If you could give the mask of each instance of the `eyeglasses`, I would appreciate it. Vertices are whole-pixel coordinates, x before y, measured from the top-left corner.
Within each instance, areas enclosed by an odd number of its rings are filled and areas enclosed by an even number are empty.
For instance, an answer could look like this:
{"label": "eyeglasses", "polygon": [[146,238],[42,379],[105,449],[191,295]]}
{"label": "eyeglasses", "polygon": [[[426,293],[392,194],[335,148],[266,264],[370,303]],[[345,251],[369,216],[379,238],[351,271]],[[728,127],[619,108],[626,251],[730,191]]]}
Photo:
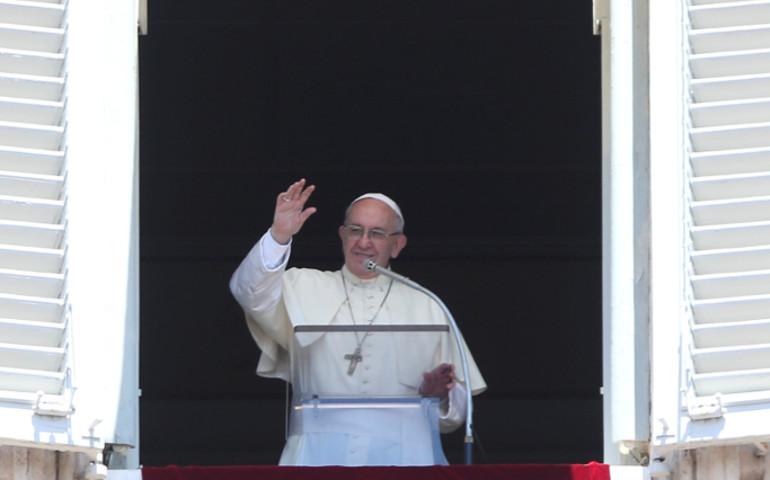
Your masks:
{"label": "eyeglasses", "polygon": [[362,227],[358,225],[344,225],[343,229],[348,239],[353,241],[358,240],[363,237],[364,233],[366,233],[369,240],[376,243],[384,242],[388,237],[402,234],[402,232],[387,233],[379,228],[375,228],[367,231]]}

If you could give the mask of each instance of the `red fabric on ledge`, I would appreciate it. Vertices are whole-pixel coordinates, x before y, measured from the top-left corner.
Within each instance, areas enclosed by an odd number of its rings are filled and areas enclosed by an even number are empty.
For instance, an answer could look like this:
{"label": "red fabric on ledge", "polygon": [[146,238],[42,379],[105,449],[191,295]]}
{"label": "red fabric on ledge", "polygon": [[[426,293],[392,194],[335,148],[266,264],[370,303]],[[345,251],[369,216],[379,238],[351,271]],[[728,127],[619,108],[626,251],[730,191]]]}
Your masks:
{"label": "red fabric on ledge", "polygon": [[318,467],[238,466],[208,467],[197,467],[193,466],[143,467],[142,472],[143,480],[356,480],[360,479],[373,480],[610,480],[609,466],[593,462],[585,465],[472,465],[409,467],[342,467],[338,466]]}

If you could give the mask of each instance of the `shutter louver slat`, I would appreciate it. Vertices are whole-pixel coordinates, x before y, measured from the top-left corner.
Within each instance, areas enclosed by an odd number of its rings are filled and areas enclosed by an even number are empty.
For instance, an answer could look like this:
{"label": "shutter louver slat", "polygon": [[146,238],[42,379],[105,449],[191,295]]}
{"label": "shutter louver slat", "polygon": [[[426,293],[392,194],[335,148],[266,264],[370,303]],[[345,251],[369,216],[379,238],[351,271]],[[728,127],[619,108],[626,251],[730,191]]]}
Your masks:
{"label": "shutter louver slat", "polygon": [[24,148],[38,148],[54,150],[60,148],[64,131],[64,127],[0,121],[0,143],[8,146]]}
{"label": "shutter louver slat", "polygon": [[57,53],[61,50],[64,36],[64,30],[60,28],[45,28],[29,26],[23,26],[0,23],[0,46],[11,49],[28,50],[40,52]]}
{"label": "shutter louver slat", "polygon": [[693,147],[699,152],[713,150],[732,150],[740,148],[760,148],[769,146],[770,140],[770,123],[763,123],[759,124],[751,124],[696,128],[691,129],[690,134]]}
{"label": "shutter louver slat", "polygon": [[770,24],[770,2],[763,0],[754,0],[752,1],[717,2],[710,4],[701,4],[690,7],[690,15],[691,23],[699,29],[743,26],[765,24]]}
{"label": "shutter louver slat", "polygon": [[770,97],[770,74],[755,74],[753,75],[736,75],[702,79],[693,79],[691,82],[691,87],[693,99],[698,102],[720,101]]}
{"label": "shutter louver slat", "polygon": [[741,224],[723,225],[700,227],[693,227],[691,231],[694,246],[697,251],[718,250],[734,248],[753,247],[765,245],[770,245],[770,222],[754,222]]}
{"label": "shutter louver slat", "polygon": [[0,19],[7,24],[22,25],[38,27],[57,28],[61,26],[65,6],[54,2],[47,3],[42,1],[6,0],[0,0]]}
{"label": "shutter louver slat", "polygon": [[29,174],[9,172],[0,172],[0,191],[5,195],[22,196],[53,200],[58,199],[61,195],[64,180],[62,176],[49,175]]}
{"label": "shutter louver slat", "polygon": [[62,78],[33,75],[10,74],[0,73],[0,96],[9,97],[24,98],[30,100],[38,100],[59,101],[62,95],[64,82]]}
{"label": "shutter louver slat", "polygon": [[770,49],[755,50],[723,53],[692,54],[690,60],[690,67],[693,74],[696,78],[738,76],[740,75],[763,74],[767,73],[770,68]]}
{"label": "shutter louver slat", "polygon": [[694,269],[697,275],[703,275],[724,273],[747,272],[770,269],[770,246],[762,245],[763,246],[741,248],[699,251],[692,254],[692,260]]}
{"label": "shutter louver slat", "polygon": [[60,74],[62,68],[64,56],[60,54],[52,54],[0,48],[0,70],[7,73],[16,74],[51,76],[56,76]]}
{"label": "shutter louver slat", "polygon": [[0,319],[0,336],[7,344],[14,344],[40,346],[50,346],[61,345],[64,334],[64,325],[60,323]]}
{"label": "shutter louver slat", "polygon": [[694,127],[705,127],[722,126],[749,123],[765,123],[770,122],[770,98],[717,102],[701,102],[691,109],[691,117]]}
{"label": "shutter louver slat", "polygon": [[770,190],[770,172],[761,172],[763,173],[713,176],[707,176],[695,178],[692,182],[693,193],[696,201],[705,201],[738,198],[756,197],[766,195]]}
{"label": "shutter louver slat", "polygon": [[28,246],[42,248],[55,248],[60,244],[63,237],[64,229],[64,225],[39,223],[6,221],[0,220],[0,237],[5,245],[9,245]]}
{"label": "shutter louver slat", "polygon": [[19,271],[4,269],[0,269],[0,291],[10,294],[30,296],[35,295],[54,298],[58,298],[61,294],[63,290],[63,286],[64,276],[60,274],[50,274],[25,271]]}
{"label": "shutter louver slat", "polygon": [[752,222],[760,222],[770,220],[770,197],[765,196],[763,197],[756,197],[733,199],[725,199],[709,201],[693,202],[691,209],[693,218],[698,226],[709,225],[721,225]]}
{"label": "shutter louver slat", "polygon": [[0,0],[0,399],[18,399],[22,393],[31,399],[40,391],[53,396],[65,394],[68,320],[65,263],[65,202],[64,142],[65,30],[63,26],[65,4],[55,1]]}
{"label": "shutter louver slat", "polygon": [[770,271],[766,270],[749,273],[741,272],[738,274],[722,274],[693,276],[692,281],[694,291],[697,298],[704,299],[770,294]]}
{"label": "shutter louver slat", "polygon": [[707,28],[702,29],[692,33],[690,37],[693,53],[700,54],[714,52],[719,52],[749,50],[761,49],[770,43],[770,25],[752,25],[747,27]]}
{"label": "shutter louver slat", "polygon": [[693,152],[690,158],[693,172],[696,177],[714,175],[723,175],[756,172],[763,172],[770,171],[770,147],[762,147],[758,148],[742,148],[733,150],[719,151]]}
{"label": "shutter louver slat", "polygon": [[[16,392],[34,393],[40,391],[50,395],[55,395],[60,393],[63,387],[66,376],[64,373],[29,369],[19,369],[0,366],[0,397],[14,398]],[[8,391],[8,394],[4,394],[3,390]]]}
{"label": "shutter louver slat", "polygon": [[63,360],[65,352],[63,348],[59,348],[24,346],[0,343],[0,363],[7,368],[17,368],[49,371],[58,370]]}
{"label": "shutter louver slat", "polygon": [[61,219],[64,205],[62,201],[49,200],[42,198],[16,197],[9,196],[0,196],[0,218],[16,221],[40,223],[52,223],[57,222]]}
{"label": "shutter louver slat", "polygon": [[693,357],[696,368],[699,373],[711,373],[741,371],[760,369],[770,369],[770,344],[763,344],[759,345],[755,345],[735,347],[722,347],[698,349],[693,353]]}
{"label": "shutter louver slat", "polygon": [[[732,0],[690,0],[690,4],[694,6],[700,6],[716,4],[723,4],[728,2]],[[733,0],[731,1],[735,1],[737,0]]]}
{"label": "shutter louver slat", "polygon": [[697,320],[697,324],[718,323],[737,321],[751,321],[765,318],[770,310],[770,295],[762,295],[758,296],[710,300],[693,300],[692,305],[694,315]]}
{"label": "shutter louver slat", "polygon": [[0,121],[13,121],[23,123],[32,123],[48,125],[56,125],[60,122],[64,106],[63,102],[55,102],[35,100],[22,100],[0,97]]}
{"label": "shutter louver slat", "polygon": [[763,319],[761,320],[719,323],[702,325],[697,325],[693,327],[693,335],[696,339],[696,343],[703,348],[709,348],[727,345],[733,346],[742,345],[770,344],[770,319]]}
{"label": "shutter louver slat", "polygon": [[24,172],[29,174],[48,175],[55,176],[60,173],[64,156],[63,152],[56,150],[24,149],[0,145],[0,171],[11,172]]}
{"label": "shutter louver slat", "polygon": [[742,394],[745,392],[757,392],[770,390],[770,369],[759,369],[755,370],[739,371],[725,373],[701,374],[695,374],[692,381],[698,385],[699,394],[704,395],[729,394],[733,393],[738,394]]}
{"label": "shutter louver slat", "polygon": [[27,296],[7,294],[0,294],[0,310],[4,315],[14,319],[24,320],[57,322],[60,321],[64,311],[64,301],[56,298],[33,296]]}
{"label": "shutter louver slat", "polygon": [[44,273],[57,273],[62,270],[64,261],[64,250],[60,249],[54,249],[6,245],[0,244],[0,268],[14,270],[27,270],[31,272]]}

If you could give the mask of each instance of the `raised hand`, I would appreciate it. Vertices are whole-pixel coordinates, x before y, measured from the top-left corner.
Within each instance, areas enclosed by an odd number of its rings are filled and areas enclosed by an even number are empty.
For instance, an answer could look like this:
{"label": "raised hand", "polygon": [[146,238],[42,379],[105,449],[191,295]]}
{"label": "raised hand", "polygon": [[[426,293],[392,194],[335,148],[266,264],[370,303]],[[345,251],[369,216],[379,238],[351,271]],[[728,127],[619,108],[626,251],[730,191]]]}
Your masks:
{"label": "raised hand", "polygon": [[293,235],[299,232],[307,219],[316,212],[317,208],[313,207],[305,208],[305,204],[315,189],[315,185],[311,185],[305,188],[306,179],[301,179],[290,186],[286,191],[279,194],[276,201],[276,205],[273,222],[270,231],[273,238],[280,244],[287,244]]}
{"label": "raised hand", "polygon": [[428,397],[436,397],[443,399],[447,397],[449,391],[455,386],[454,379],[454,365],[444,363],[435,368],[434,371],[423,373],[423,381],[419,389],[419,393],[423,396]]}

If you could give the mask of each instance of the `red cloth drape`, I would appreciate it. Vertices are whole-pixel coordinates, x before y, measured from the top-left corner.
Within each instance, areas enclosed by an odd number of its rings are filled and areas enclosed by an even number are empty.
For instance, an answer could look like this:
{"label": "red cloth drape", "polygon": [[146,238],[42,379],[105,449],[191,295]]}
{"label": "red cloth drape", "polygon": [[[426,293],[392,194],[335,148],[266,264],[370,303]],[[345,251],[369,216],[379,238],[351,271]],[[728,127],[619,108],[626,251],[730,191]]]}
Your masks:
{"label": "red cloth drape", "polygon": [[200,467],[190,466],[146,467],[142,469],[143,480],[356,480],[360,479],[371,480],[610,480],[609,465],[590,463],[583,465],[467,465],[416,467],[341,467],[337,466],[321,467],[235,466],[211,467]]}

